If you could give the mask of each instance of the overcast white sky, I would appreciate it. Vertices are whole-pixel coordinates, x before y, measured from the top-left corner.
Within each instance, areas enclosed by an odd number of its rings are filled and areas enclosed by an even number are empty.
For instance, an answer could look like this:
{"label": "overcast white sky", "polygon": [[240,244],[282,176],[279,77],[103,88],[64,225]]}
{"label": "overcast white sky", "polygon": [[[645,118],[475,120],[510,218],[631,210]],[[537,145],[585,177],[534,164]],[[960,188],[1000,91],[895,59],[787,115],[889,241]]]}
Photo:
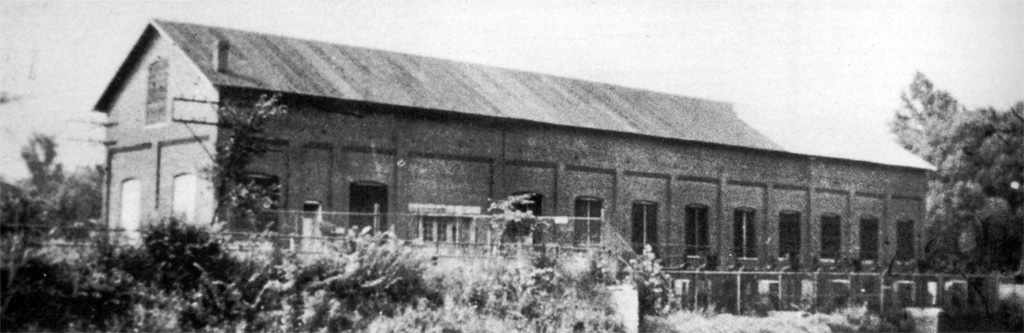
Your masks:
{"label": "overcast white sky", "polygon": [[874,145],[889,139],[886,123],[900,104],[899,95],[918,69],[970,107],[1007,108],[1024,96],[1024,1],[886,2],[795,2],[585,1],[492,2],[478,1],[387,1],[273,2],[269,1],[167,2],[76,1],[58,2],[4,0],[0,4],[0,90],[22,95],[22,100],[0,107],[0,176],[9,179],[26,176],[18,151],[34,131],[58,136],[60,160],[70,166],[103,163],[103,146],[86,140],[102,140],[103,128],[79,121],[103,121],[103,116],[90,110],[151,17],[244,29],[465,61],[611,83],[737,103],[738,115],[779,142],[796,150],[814,151],[824,146],[870,153]]}

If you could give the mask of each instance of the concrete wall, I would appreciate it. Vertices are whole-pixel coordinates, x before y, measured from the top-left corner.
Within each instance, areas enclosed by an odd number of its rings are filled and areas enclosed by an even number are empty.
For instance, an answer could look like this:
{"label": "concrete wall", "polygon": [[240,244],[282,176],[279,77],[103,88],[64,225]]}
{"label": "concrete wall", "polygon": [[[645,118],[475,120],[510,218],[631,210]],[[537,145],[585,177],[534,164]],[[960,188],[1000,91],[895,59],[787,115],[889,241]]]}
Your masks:
{"label": "concrete wall", "polygon": [[[108,122],[112,124],[107,130],[108,152],[108,162],[110,174],[105,202],[105,210],[109,225],[115,228],[120,226],[121,197],[120,184],[127,179],[139,179],[141,187],[142,225],[171,213],[173,189],[173,177],[188,173],[199,175],[196,215],[195,222],[209,223],[213,216],[213,196],[212,187],[203,170],[212,164],[209,153],[214,152],[214,143],[217,138],[217,129],[212,126],[196,124],[187,125],[171,121],[170,117],[181,119],[216,121],[216,112],[213,104],[193,101],[198,100],[216,101],[218,96],[216,91],[179,49],[173,46],[169,40],[155,36],[146,46],[146,51],[140,58],[125,81],[108,115]],[[148,75],[148,65],[160,58],[167,59],[169,67],[167,110],[169,114],[167,121],[146,125],[145,121]]]}

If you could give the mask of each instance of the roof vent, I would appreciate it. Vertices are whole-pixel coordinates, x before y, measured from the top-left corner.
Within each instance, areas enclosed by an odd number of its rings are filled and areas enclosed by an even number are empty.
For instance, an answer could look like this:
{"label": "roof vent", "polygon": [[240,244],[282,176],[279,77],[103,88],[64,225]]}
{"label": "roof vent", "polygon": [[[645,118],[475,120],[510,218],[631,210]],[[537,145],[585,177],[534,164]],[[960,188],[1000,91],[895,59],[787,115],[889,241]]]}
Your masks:
{"label": "roof vent", "polygon": [[213,50],[212,65],[214,66],[214,70],[218,72],[228,72],[229,52],[230,46],[228,41],[220,39],[217,39],[213,46]]}

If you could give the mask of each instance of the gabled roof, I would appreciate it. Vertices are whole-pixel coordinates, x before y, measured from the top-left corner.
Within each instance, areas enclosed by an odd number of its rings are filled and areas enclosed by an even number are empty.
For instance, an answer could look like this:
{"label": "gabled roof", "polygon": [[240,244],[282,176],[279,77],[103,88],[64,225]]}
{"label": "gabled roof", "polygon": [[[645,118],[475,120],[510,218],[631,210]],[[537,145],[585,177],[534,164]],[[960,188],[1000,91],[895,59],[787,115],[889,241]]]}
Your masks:
{"label": "gabled roof", "polygon": [[[107,112],[123,81],[146,44],[147,34],[156,31],[171,39],[217,88],[247,88],[311,96],[449,111],[468,114],[525,120],[554,124],[774,151],[791,152],[757,131],[738,118],[730,104],[614,85],[393,52],[193,24],[155,20],[150,25],[95,107]],[[228,71],[220,72],[212,67],[212,48],[218,40],[229,42]],[[921,168],[918,164],[881,163]]]}

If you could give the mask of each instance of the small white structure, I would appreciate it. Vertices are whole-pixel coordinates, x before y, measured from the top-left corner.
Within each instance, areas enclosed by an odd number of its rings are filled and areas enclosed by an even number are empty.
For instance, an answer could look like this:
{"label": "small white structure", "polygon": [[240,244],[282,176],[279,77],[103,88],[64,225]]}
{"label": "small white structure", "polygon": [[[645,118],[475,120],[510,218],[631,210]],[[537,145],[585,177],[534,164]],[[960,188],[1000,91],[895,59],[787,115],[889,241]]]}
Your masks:
{"label": "small white structure", "polygon": [[623,284],[621,285],[608,287],[611,294],[611,300],[615,307],[616,312],[624,326],[627,333],[637,333],[639,329],[639,301],[636,287],[630,284]]}

